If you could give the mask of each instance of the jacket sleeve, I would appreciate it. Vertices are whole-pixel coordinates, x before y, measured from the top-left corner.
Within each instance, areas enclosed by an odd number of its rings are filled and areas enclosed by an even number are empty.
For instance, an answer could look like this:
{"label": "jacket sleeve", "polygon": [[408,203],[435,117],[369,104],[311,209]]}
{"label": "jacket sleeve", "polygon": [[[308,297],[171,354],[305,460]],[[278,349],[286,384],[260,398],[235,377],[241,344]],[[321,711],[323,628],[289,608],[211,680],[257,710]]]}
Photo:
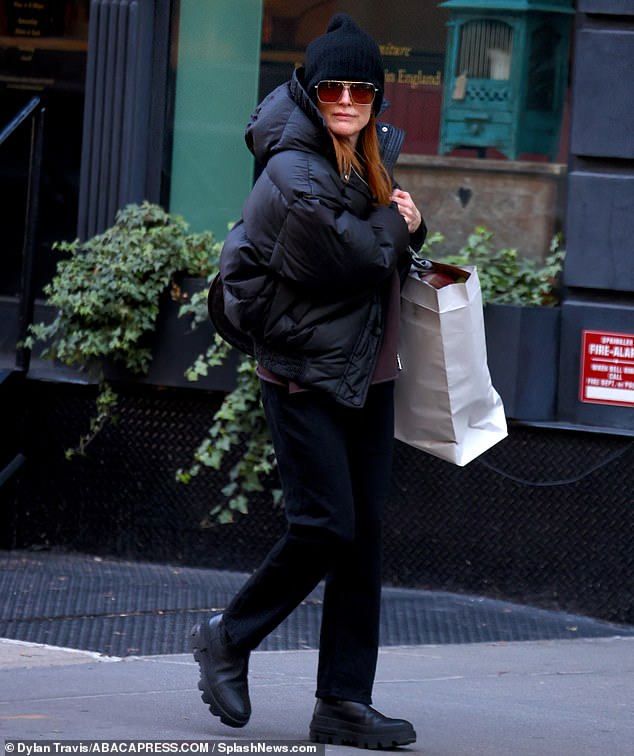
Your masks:
{"label": "jacket sleeve", "polygon": [[365,292],[376,287],[396,269],[408,246],[409,236],[405,222],[393,207],[376,206],[365,219],[359,218],[347,209],[342,201],[327,195],[303,194],[294,199],[288,207],[284,222],[277,236],[270,259],[270,266],[275,275],[292,283],[294,287],[310,291],[311,295],[328,298]]}
{"label": "jacket sleeve", "polygon": [[366,219],[360,219],[344,209],[332,205],[314,196],[303,196],[290,206],[284,225],[277,239],[271,259],[271,266],[277,275],[292,281],[297,285],[313,288],[325,286],[348,291],[368,289],[382,282],[397,266],[399,259],[408,245],[409,237],[405,222],[393,208],[380,206],[375,208]]}
{"label": "jacket sleeve", "polygon": [[417,254],[423,246],[427,235],[427,228],[425,222],[423,218],[421,218],[421,222],[418,228],[414,233],[410,234],[410,240],[409,245]]}

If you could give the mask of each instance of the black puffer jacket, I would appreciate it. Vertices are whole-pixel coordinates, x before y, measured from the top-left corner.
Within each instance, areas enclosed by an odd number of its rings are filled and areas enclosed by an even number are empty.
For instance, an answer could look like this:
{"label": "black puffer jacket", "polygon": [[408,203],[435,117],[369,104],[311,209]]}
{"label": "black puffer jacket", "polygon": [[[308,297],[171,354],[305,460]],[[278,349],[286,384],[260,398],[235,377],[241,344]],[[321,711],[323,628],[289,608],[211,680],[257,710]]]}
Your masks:
{"label": "black puffer jacket", "polygon": [[[358,407],[364,404],[381,343],[383,322],[383,307],[389,281],[396,270],[410,266],[408,227],[394,206],[373,206],[366,182],[354,174],[346,182],[339,175],[325,121],[302,87],[300,68],[290,82],[275,89],[257,108],[246,130],[247,145],[264,168],[245,203],[242,220],[230,231],[222,251],[221,262],[225,314],[232,325],[253,339],[255,357],[267,369],[312,388],[323,389],[344,405]],[[377,127],[386,166],[391,172],[403,139],[402,132],[384,123]]]}

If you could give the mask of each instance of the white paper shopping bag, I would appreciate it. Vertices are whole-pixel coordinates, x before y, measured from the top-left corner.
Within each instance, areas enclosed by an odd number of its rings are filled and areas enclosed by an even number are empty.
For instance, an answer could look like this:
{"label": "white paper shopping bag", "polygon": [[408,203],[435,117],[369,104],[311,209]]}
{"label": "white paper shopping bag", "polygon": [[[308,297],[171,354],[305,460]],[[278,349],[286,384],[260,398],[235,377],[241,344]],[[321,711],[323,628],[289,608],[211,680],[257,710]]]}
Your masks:
{"label": "white paper shopping bag", "polygon": [[396,382],[395,395],[395,437],[406,443],[462,467],[508,435],[502,400],[492,385],[488,368],[481,294],[477,270],[472,265],[459,268],[433,263],[434,268],[461,274],[461,281],[436,288],[423,280],[417,268],[413,267],[403,288],[401,300],[401,323],[399,354],[402,369]]}

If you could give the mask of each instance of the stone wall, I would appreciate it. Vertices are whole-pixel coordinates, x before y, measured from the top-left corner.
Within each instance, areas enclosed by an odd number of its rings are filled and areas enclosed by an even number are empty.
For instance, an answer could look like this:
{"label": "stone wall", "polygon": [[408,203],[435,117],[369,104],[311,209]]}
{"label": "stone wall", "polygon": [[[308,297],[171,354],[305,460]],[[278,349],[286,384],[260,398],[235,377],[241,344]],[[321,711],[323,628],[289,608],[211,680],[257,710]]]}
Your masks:
{"label": "stone wall", "polygon": [[423,214],[430,232],[439,231],[445,236],[445,243],[434,248],[449,255],[464,245],[469,235],[477,225],[484,225],[493,233],[496,247],[515,247],[524,255],[541,260],[547,255],[552,236],[562,229],[565,215],[566,169],[565,165],[534,162],[414,155],[401,155],[394,176],[402,187],[411,193]]}

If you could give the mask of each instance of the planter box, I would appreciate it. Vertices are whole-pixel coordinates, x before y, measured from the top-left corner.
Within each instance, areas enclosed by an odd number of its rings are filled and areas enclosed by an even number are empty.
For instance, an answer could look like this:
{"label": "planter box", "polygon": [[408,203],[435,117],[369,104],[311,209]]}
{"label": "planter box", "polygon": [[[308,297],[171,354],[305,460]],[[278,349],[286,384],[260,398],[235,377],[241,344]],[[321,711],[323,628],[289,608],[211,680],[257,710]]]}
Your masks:
{"label": "planter box", "polygon": [[[236,369],[239,355],[235,352],[220,366],[209,370],[208,375],[196,381],[189,381],[185,376],[185,372],[192,364],[199,354],[204,354],[213,340],[215,332],[211,323],[208,319],[192,330],[190,317],[178,317],[180,303],[172,299],[169,292],[165,292],[162,297],[153,340],[153,358],[146,376],[135,376],[124,370],[115,366],[106,367],[107,377],[112,380],[120,380],[169,387],[214,390],[229,392],[236,387]],[[183,278],[180,282],[182,289],[189,297],[207,287],[206,279],[190,278]]]}
{"label": "planter box", "polygon": [[556,415],[560,332],[560,312],[559,308],[539,307],[523,307],[512,305],[488,304],[484,311],[488,362],[493,385],[502,397],[507,417],[519,420],[544,421],[554,420]]}
{"label": "planter box", "polygon": [[[206,352],[214,337],[214,328],[208,319],[193,331],[190,326],[190,318],[178,318],[179,303],[174,301],[167,291],[163,296],[152,340],[153,358],[146,376],[135,375],[116,365],[107,365],[105,369],[107,378],[111,380],[178,388],[213,390],[227,392],[236,387],[236,368],[239,357],[237,353],[230,355],[223,365],[209,370],[208,376],[193,382],[187,379],[184,374],[199,354]],[[58,362],[39,358],[42,347],[39,343],[34,350],[28,374],[30,379],[70,383],[90,384],[94,382],[88,374],[74,367],[69,367]],[[14,365],[17,334],[18,300],[14,298],[0,298],[0,365],[8,367]],[[38,301],[35,309],[34,322],[50,322],[55,316],[54,309]],[[190,295],[207,287],[206,279],[186,278],[181,281],[182,289]]]}

